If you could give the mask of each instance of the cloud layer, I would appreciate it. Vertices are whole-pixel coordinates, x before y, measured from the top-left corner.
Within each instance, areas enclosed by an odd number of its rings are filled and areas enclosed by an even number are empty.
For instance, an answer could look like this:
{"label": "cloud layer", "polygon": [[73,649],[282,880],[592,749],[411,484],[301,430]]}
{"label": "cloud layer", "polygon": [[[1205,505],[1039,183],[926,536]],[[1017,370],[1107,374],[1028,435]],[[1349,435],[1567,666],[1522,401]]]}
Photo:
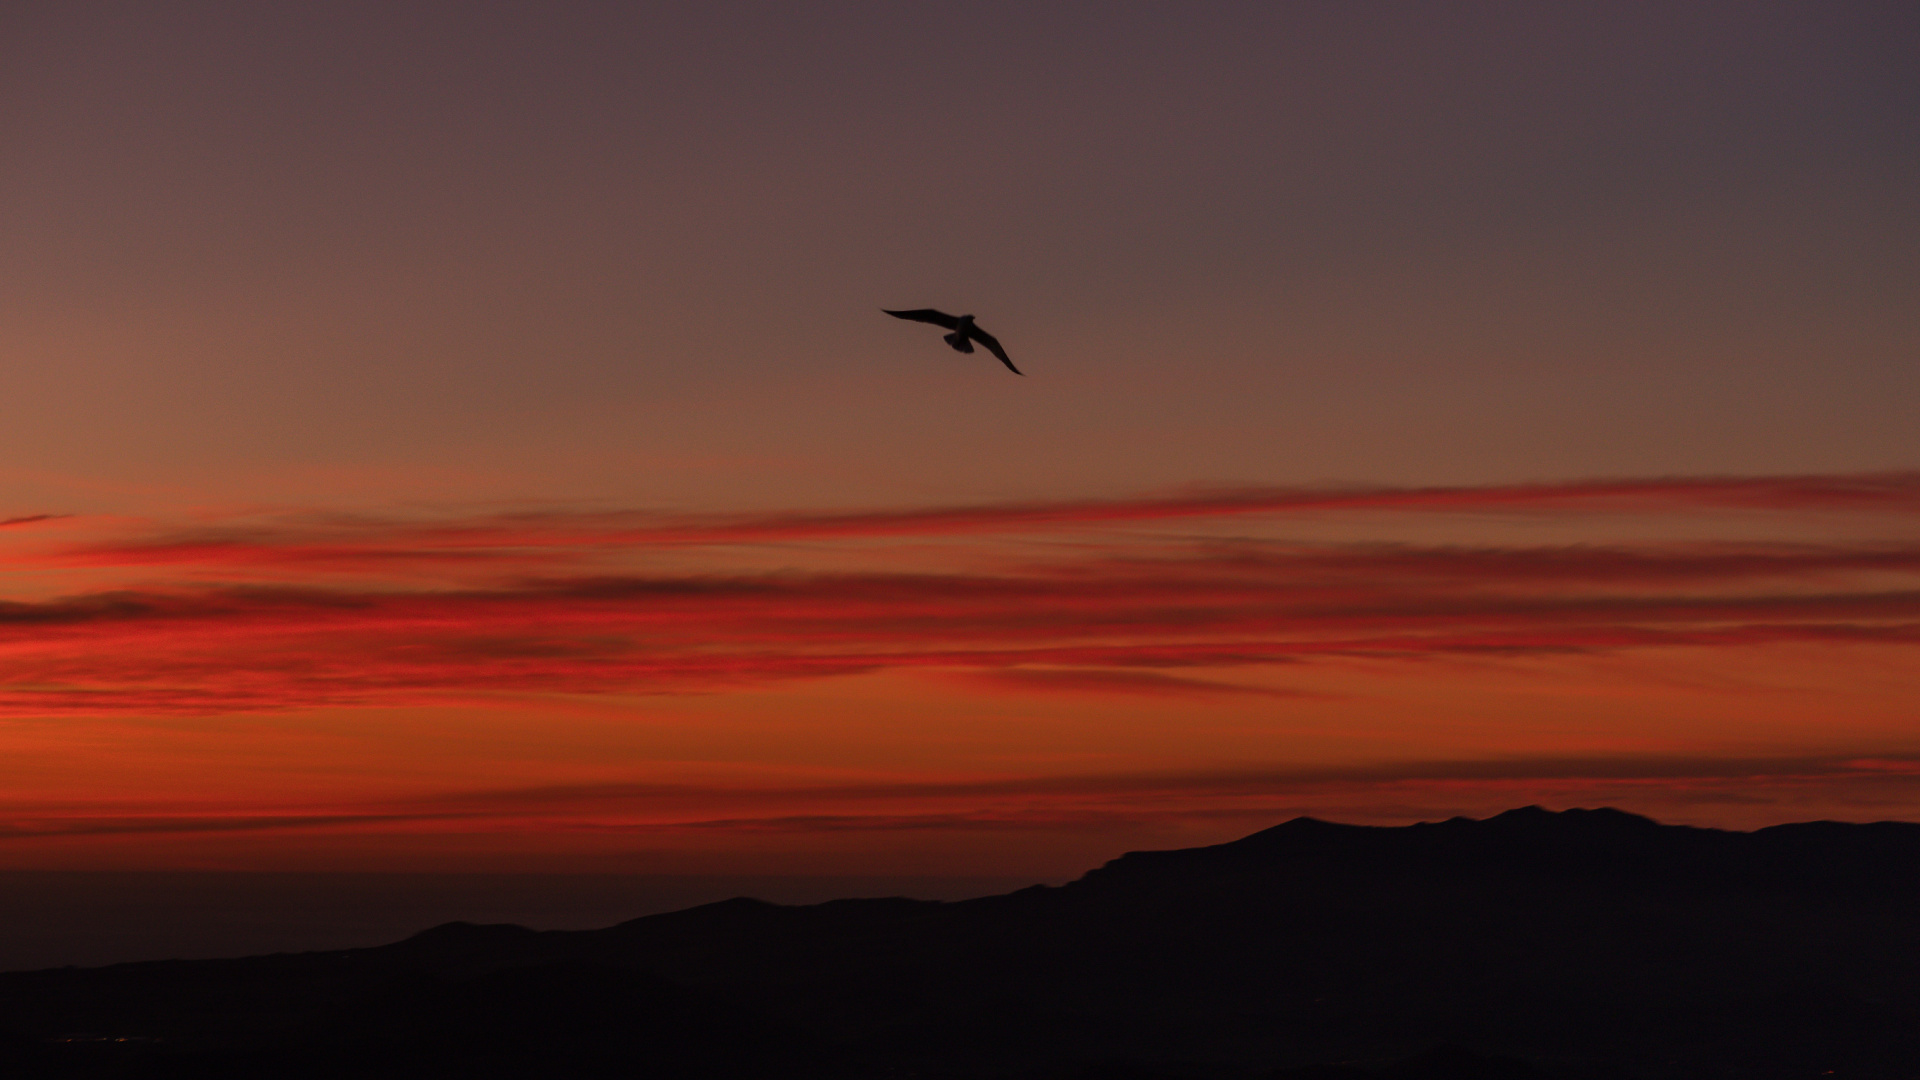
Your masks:
{"label": "cloud layer", "polygon": [[[1162,695],[1248,692],[1217,673],[1353,656],[1392,661],[1447,655],[1510,656],[1662,647],[1723,648],[1782,642],[1920,644],[1920,540],[1834,540],[1811,543],[1649,540],[1589,544],[1302,542],[1271,535],[1306,514],[1490,512],[1627,518],[1735,510],[1876,514],[1907,522],[1920,513],[1920,476],[1621,481],[1476,488],[1247,491],[1152,499],[686,521],[622,513],[534,513],[424,522],[310,518],[178,527],[137,524],[112,536],[54,540],[14,554],[16,572],[109,574],[106,584],[61,595],[0,602],[0,715],[218,713],[331,705],[436,703],[502,691],[645,694],[702,692],[775,681],[893,670],[955,671],[1000,691]],[[1246,521],[1243,535],[1180,533],[1178,526],[1229,516]],[[950,538],[930,566],[907,549],[924,537]],[[1011,534],[1025,546],[991,546]]]}
{"label": "cloud layer", "polygon": [[1221,819],[1271,822],[1278,811],[1321,805],[1392,807],[1474,802],[1498,809],[1552,795],[1597,801],[1659,802],[1669,809],[1772,800],[1790,804],[1794,793],[1830,802],[1909,807],[1920,794],[1920,756],[1865,758],[1837,755],[1725,758],[1656,755],[1633,757],[1519,757],[1427,762],[1392,762],[1363,767],[1022,777],[997,779],[868,781],[809,785],[606,783],[473,791],[377,801],[235,806],[142,802],[80,808],[0,804],[0,839],[316,830],[489,831],[655,836],[693,832],[773,833],[1052,830]]}

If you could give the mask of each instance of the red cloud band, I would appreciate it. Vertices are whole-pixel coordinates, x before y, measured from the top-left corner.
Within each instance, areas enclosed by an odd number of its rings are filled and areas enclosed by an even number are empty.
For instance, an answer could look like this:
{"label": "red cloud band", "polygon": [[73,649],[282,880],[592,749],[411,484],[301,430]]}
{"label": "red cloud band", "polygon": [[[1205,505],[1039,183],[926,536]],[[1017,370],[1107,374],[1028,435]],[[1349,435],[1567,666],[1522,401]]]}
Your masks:
{"label": "red cloud band", "polygon": [[[608,548],[672,547],[1011,532],[1242,516],[1365,512],[1440,513],[1664,513],[1727,509],[1920,515],[1920,473],[1729,478],[1669,478],[1464,487],[1253,488],[1151,498],[1014,503],[906,510],[679,518],[653,514],[553,512],[509,514],[456,522],[406,522],[336,517],[185,531],[68,547],[46,558],[51,563],[79,566],[179,565],[233,568],[275,566],[292,570],[458,574],[476,569],[548,567]],[[17,522],[40,521],[50,515],[16,518]]]}
{"label": "red cloud band", "polygon": [[1228,692],[1207,681],[1137,674],[1170,669],[1301,662],[1327,656],[1404,657],[1587,651],[1648,646],[1733,646],[1782,641],[1912,643],[1920,639],[1920,545],[1660,545],[1515,548],[1153,544],[1134,556],[1102,548],[1082,558],[966,574],[842,572],[696,573],[496,580],[484,588],[436,589],[432,572],[414,587],[250,585],[244,558],[215,583],[101,592],[43,601],[0,604],[0,713],[196,712],[442,700],[484,691],[677,692],[774,679],[858,673],[891,668],[952,668],[1001,673],[1001,686],[1104,692]]}
{"label": "red cloud band", "polygon": [[107,807],[17,803],[1,806],[0,840],[97,835],[212,833],[296,829],[387,829],[440,831],[507,828],[538,832],[655,832],[697,830],[800,832],[917,829],[1025,829],[1243,816],[1272,818],[1273,807],[1339,794],[1385,797],[1466,791],[1536,793],[1544,791],[1630,792],[1656,789],[1683,801],[1711,801],[1731,793],[1874,789],[1883,800],[1909,804],[1920,787],[1920,758],[1816,755],[1764,758],[1712,758],[1650,755],[1618,758],[1525,757],[1378,764],[1360,767],[1213,772],[869,781],[827,785],[597,784],[464,792],[393,800],[265,806],[123,801]]}

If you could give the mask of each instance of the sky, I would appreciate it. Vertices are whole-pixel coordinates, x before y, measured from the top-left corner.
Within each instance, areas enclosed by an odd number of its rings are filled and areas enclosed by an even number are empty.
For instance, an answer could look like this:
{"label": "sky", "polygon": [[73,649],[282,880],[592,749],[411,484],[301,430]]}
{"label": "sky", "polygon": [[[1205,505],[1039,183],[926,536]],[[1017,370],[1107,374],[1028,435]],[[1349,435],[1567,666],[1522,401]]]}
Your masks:
{"label": "sky", "polygon": [[[1617,806],[1671,821],[1740,828],[1814,818],[1920,820],[1920,20],[1910,4],[346,4],[6,4],[0,25],[0,869],[996,875],[1060,880],[1129,849],[1223,841],[1302,813],[1387,825],[1524,806]],[[879,310],[927,306],[977,314],[1027,377]]]}

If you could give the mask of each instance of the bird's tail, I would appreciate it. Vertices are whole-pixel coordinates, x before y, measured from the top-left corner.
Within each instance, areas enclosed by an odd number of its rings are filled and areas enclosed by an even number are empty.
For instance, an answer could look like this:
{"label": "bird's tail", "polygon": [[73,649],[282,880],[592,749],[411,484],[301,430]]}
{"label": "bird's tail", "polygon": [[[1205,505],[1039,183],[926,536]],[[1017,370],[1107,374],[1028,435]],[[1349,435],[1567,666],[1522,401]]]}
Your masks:
{"label": "bird's tail", "polygon": [[975,351],[970,339],[958,332],[954,332],[943,335],[943,340],[957,351],[970,354]]}

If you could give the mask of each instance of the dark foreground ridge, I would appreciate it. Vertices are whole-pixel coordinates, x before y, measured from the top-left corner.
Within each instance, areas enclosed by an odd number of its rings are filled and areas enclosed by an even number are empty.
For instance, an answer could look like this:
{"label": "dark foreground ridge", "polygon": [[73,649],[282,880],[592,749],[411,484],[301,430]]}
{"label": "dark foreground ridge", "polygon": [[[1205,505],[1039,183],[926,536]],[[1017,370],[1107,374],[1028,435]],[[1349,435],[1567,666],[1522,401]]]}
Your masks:
{"label": "dark foreground ridge", "polygon": [[743,898],[583,933],[450,923],[385,948],[0,975],[0,1075],[70,1077],[736,1077],[1387,1080],[1691,1077],[1920,1078],[1920,825],[1807,823],[1745,833],[1667,826],[1614,810],[1550,812],[1530,807],[1490,818],[1378,829],[1299,819],[1219,847],[1128,854],[1068,885],[956,903],[885,899],[784,907]]}

